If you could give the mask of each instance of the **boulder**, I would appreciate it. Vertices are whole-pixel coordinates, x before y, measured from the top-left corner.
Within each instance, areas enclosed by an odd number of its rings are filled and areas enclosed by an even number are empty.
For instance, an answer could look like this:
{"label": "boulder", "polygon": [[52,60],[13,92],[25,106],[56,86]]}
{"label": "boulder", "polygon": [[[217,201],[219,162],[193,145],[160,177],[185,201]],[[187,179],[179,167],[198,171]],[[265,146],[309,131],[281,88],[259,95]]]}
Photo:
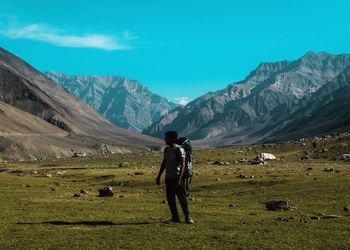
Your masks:
{"label": "boulder", "polygon": [[267,210],[273,211],[280,210],[288,210],[290,207],[289,203],[287,202],[289,201],[278,200],[280,201],[271,200],[273,201],[268,201],[265,203]]}
{"label": "boulder", "polygon": [[260,155],[259,153],[255,159],[257,161],[263,162],[269,160],[276,160],[276,158],[273,154],[269,153],[260,153]]}
{"label": "boulder", "polygon": [[102,197],[113,197],[114,195],[114,193],[112,187],[106,187],[102,189],[99,189],[99,196]]}
{"label": "boulder", "polygon": [[340,158],[343,160],[350,161],[350,154],[342,154]]}

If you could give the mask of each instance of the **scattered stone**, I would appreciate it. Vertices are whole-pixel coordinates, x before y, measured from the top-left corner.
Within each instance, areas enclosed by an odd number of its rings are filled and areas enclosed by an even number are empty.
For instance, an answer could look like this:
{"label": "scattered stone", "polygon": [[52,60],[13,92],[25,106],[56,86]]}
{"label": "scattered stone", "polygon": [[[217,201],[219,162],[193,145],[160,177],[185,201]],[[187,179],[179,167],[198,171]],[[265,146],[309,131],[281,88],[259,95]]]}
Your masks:
{"label": "scattered stone", "polygon": [[350,204],[349,206],[345,206],[343,209],[343,211],[347,211],[346,212],[350,211]]}
{"label": "scattered stone", "polygon": [[51,187],[51,191],[56,191],[57,189],[55,187]]}
{"label": "scattered stone", "polygon": [[281,210],[286,210],[290,209],[290,207],[288,203],[288,201],[282,201],[284,200],[277,201],[273,200],[271,201],[267,201],[265,204],[267,209],[272,211]]}
{"label": "scattered stone", "polygon": [[335,215],[324,215],[323,214],[322,219],[330,219],[341,218],[341,216]]}
{"label": "scattered stone", "polygon": [[55,174],[60,175],[64,175],[65,171],[59,171]]}
{"label": "scattered stone", "polygon": [[341,172],[341,170],[337,170],[334,172],[339,173]]}
{"label": "scattered stone", "polygon": [[33,174],[38,174],[38,171],[33,171]]}
{"label": "scattered stone", "polygon": [[82,189],[81,188],[80,193],[86,195],[88,194],[88,191],[84,189]]}
{"label": "scattered stone", "polygon": [[238,177],[239,178],[246,178],[248,177],[244,174],[240,173]]}
{"label": "scattered stone", "polygon": [[119,164],[119,167],[124,168],[130,167],[132,165],[128,162],[123,162]]}
{"label": "scattered stone", "polygon": [[52,175],[50,174],[45,175],[50,178],[52,178]]}
{"label": "scattered stone", "polygon": [[320,217],[318,216],[311,216],[311,219],[314,220],[320,220]]}
{"label": "scattered stone", "polygon": [[311,173],[307,173],[308,176],[311,176],[313,174]]}
{"label": "scattered stone", "polygon": [[235,208],[238,207],[234,204],[231,204],[230,203],[229,208]]}
{"label": "scattered stone", "polygon": [[224,162],[225,165],[230,165],[230,162]]}
{"label": "scattered stone", "polygon": [[225,163],[221,161],[217,161],[213,162],[213,165],[225,165]]}
{"label": "scattered stone", "polygon": [[350,161],[350,154],[342,154],[340,158],[341,160]]}
{"label": "scattered stone", "polygon": [[219,178],[217,178],[216,181],[221,181],[221,179]]}
{"label": "scattered stone", "polygon": [[269,160],[276,160],[276,158],[273,154],[269,153],[260,153],[260,155],[259,153],[255,159],[256,160],[262,162]]}
{"label": "scattered stone", "polygon": [[114,195],[114,193],[112,187],[106,187],[102,189],[99,189],[99,196],[102,197],[113,197]]}
{"label": "scattered stone", "polygon": [[279,217],[278,216],[277,221],[281,221],[288,222],[295,219],[293,218],[295,217],[282,218],[284,217]]}
{"label": "scattered stone", "polygon": [[240,158],[241,159],[237,162],[243,163],[249,161],[245,158],[244,157]]}
{"label": "scattered stone", "polygon": [[323,148],[321,151],[321,153],[324,153],[330,151],[326,148]]}
{"label": "scattered stone", "polygon": [[306,170],[309,171],[314,169],[312,167],[308,167]]}
{"label": "scattered stone", "polygon": [[335,170],[333,168],[327,167],[323,170],[326,172],[332,172]]}
{"label": "scattered stone", "polygon": [[28,185],[22,185],[23,187],[27,187],[28,188],[32,186],[30,185],[26,184]]}

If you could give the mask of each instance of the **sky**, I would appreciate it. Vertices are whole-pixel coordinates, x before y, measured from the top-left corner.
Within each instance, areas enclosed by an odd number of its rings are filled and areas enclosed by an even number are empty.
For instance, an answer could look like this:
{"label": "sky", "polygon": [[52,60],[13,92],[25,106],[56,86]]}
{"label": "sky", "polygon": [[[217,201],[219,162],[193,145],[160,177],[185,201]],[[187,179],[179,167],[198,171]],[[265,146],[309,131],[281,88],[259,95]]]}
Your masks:
{"label": "sky", "polygon": [[165,97],[172,101],[183,104],[210,91],[217,91],[232,83],[243,79],[262,62],[269,62],[297,59],[309,51],[319,52],[324,51],[335,54],[350,53],[350,32],[349,19],[350,1],[346,0],[208,0],[98,0],[0,0],[0,46],[25,60],[41,71],[57,71],[73,75],[117,75],[140,81],[153,92]]}

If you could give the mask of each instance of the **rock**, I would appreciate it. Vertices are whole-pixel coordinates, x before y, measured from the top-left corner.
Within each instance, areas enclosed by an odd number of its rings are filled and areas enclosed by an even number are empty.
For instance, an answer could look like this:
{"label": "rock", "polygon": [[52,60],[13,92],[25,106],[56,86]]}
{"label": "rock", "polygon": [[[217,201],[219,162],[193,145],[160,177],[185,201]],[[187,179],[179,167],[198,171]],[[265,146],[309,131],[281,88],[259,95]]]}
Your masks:
{"label": "rock", "polygon": [[81,188],[80,193],[75,193],[73,196],[73,197],[80,198],[84,197],[89,194],[88,193],[86,190],[82,189]]}
{"label": "rock", "polygon": [[341,218],[341,216],[335,215],[324,215],[323,214],[322,219],[330,219]]}
{"label": "rock", "polygon": [[88,194],[88,191],[83,189],[82,190],[81,188],[80,193],[86,195]]}
{"label": "rock", "polygon": [[314,169],[312,167],[308,167],[306,170],[309,171]]}
{"label": "rock", "polygon": [[72,158],[73,157],[81,157],[84,155],[80,152],[73,152]]}
{"label": "rock", "polygon": [[340,158],[342,160],[350,161],[350,154],[342,154]]}
{"label": "rock", "polygon": [[247,178],[247,176],[241,173],[240,173],[238,177],[239,178]]}
{"label": "rock", "polygon": [[276,158],[273,154],[269,153],[261,153],[257,155],[255,159],[256,160],[262,162],[266,161],[267,160],[276,160]]}
{"label": "rock", "polygon": [[326,172],[332,172],[335,170],[333,168],[327,167],[323,170]]}
{"label": "rock", "polygon": [[64,175],[65,171],[59,171],[55,174],[60,175]]}
{"label": "rock", "polygon": [[230,162],[224,162],[225,165],[230,165]]}
{"label": "rock", "polygon": [[50,178],[52,178],[52,175],[50,174],[45,175]]}
{"label": "rock", "polygon": [[313,220],[320,220],[320,217],[318,216],[311,216],[310,218]]}
{"label": "rock", "polygon": [[221,181],[221,179],[219,178],[217,178],[216,181]]}
{"label": "rock", "polygon": [[112,187],[106,187],[102,189],[99,189],[99,196],[102,197],[113,197],[114,195],[114,193]]}
{"label": "rock", "polygon": [[245,158],[243,157],[239,159],[241,160],[237,161],[243,163],[249,161]]}
{"label": "rock", "polygon": [[213,162],[213,165],[225,165],[225,163],[221,161],[217,161]]}
{"label": "rock", "polygon": [[347,211],[346,212],[350,211],[350,206],[345,206],[343,209],[343,211]]}
{"label": "rock", "polygon": [[132,165],[128,162],[123,162],[119,164],[119,167],[124,168],[130,167]]}
{"label": "rock", "polygon": [[238,207],[234,204],[231,204],[230,203],[229,208],[235,208]]}
{"label": "rock", "polygon": [[267,209],[272,211],[281,210],[286,210],[290,209],[290,207],[288,203],[288,201],[281,201],[283,200],[277,201],[273,200],[271,201],[267,201],[265,204]]}
{"label": "rock", "polygon": [[328,151],[328,149],[327,148],[323,148],[321,151],[321,153],[329,152]]}

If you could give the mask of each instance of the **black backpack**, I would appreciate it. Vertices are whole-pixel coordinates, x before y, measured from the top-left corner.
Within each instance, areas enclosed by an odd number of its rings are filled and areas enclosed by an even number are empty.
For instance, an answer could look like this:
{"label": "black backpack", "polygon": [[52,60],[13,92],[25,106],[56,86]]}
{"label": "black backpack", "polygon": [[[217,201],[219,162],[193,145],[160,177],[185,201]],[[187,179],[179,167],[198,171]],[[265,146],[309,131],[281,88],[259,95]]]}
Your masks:
{"label": "black backpack", "polygon": [[184,175],[183,177],[186,181],[186,187],[188,191],[189,189],[189,182],[190,184],[192,180],[193,170],[192,159],[193,161],[192,154],[192,148],[191,143],[189,139],[184,137],[182,137],[178,139],[177,144],[183,148],[185,152],[185,161],[186,159],[185,166]]}

